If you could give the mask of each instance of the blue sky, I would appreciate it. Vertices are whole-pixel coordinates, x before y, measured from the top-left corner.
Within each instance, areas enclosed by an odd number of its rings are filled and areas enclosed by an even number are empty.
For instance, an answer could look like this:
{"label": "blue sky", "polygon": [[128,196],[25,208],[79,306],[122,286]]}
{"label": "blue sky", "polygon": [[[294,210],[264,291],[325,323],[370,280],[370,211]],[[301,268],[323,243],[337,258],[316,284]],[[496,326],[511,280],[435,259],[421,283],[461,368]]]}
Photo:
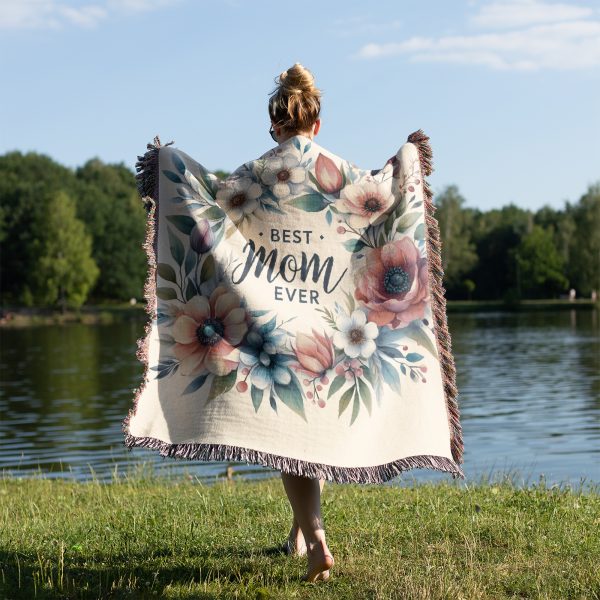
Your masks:
{"label": "blue sky", "polygon": [[600,6],[596,0],[565,1],[535,0],[405,0],[362,2],[343,0],[293,2],[225,0],[0,0],[0,153],[12,150],[41,152],[72,168],[95,156],[107,162],[124,162],[133,169],[136,158],[157,133],[163,142],[170,141],[210,169],[231,170],[271,148],[267,104],[276,76],[298,60],[312,71],[322,92],[322,129],[314,141],[363,168],[380,168],[419,127],[430,137],[435,170],[429,178],[434,194],[455,183],[469,206],[485,210],[511,203],[534,210],[545,204],[562,209],[565,199],[575,203],[591,183],[600,180]]}

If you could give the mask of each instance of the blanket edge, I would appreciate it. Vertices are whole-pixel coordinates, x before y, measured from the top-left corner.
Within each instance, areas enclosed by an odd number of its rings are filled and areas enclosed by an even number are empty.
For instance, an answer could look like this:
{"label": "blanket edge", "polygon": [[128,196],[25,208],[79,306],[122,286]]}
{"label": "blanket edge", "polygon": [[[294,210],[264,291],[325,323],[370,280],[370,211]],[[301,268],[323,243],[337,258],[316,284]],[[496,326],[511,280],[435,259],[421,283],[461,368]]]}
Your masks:
{"label": "blanket edge", "polygon": [[449,423],[450,427],[451,449],[452,455],[457,464],[462,464],[464,447],[459,407],[457,400],[458,392],[456,384],[456,370],[454,358],[451,349],[451,336],[448,328],[446,306],[445,289],[443,285],[442,246],[439,225],[435,215],[436,207],[433,201],[433,193],[426,178],[433,172],[432,152],[429,142],[429,138],[421,128],[408,136],[407,141],[415,145],[418,152],[423,186],[426,211],[425,218],[427,230],[426,234],[428,254],[429,282],[432,295],[432,310],[435,321],[435,334],[440,360]]}

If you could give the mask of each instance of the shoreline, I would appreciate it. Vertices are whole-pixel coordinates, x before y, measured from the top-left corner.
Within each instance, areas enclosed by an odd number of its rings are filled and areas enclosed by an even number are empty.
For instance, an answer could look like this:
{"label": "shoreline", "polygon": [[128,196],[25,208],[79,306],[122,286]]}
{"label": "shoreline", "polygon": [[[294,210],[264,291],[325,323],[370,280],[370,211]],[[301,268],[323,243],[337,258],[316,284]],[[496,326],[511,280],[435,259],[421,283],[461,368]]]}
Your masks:
{"label": "shoreline", "polygon": [[[97,304],[85,305],[78,309],[68,309],[63,312],[61,309],[49,307],[29,307],[7,306],[0,308],[0,328],[18,327],[38,325],[51,325],[75,323],[92,324],[108,324],[118,322],[134,320],[147,320],[148,316],[146,311],[144,302],[138,302],[134,304],[127,303],[113,304]],[[446,300],[446,309],[448,313],[483,312],[518,312],[531,311],[585,309],[587,310],[600,309],[600,300],[595,301],[587,298],[571,300],[567,299],[529,300],[524,300],[518,303],[507,303],[501,300],[479,301],[457,300]]]}

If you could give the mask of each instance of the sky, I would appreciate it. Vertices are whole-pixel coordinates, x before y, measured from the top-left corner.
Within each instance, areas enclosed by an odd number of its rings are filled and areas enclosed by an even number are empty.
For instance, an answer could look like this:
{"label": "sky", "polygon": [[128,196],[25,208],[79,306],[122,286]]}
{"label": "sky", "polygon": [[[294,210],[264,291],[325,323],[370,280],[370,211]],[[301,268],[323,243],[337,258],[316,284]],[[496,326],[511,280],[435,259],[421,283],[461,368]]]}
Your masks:
{"label": "sky", "polygon": [[124,163],[131,168],[155,136],[178,147],[210,170],[232,170],[275,146],[269,135],[268,100],[277,76],[298,61],[310,70],[322,92],[321,129],[315,139],[321,146],[365,169],[381,168],[415,130],[421,129],[430,137],[434,170],[428,179],[434,195],[455,184],[467,207],[487,210],[513,204],[535,210],[546,204],[560,210],[566,201],[576,202],[600,176],[600,4],[595,0],[562,1],[540,0],[374,0],[370,2],[346,0],[288,2],[269,0],[0,0],[0,154],[14,150],[40,152],[73,169],[94,156],[108,163]]}

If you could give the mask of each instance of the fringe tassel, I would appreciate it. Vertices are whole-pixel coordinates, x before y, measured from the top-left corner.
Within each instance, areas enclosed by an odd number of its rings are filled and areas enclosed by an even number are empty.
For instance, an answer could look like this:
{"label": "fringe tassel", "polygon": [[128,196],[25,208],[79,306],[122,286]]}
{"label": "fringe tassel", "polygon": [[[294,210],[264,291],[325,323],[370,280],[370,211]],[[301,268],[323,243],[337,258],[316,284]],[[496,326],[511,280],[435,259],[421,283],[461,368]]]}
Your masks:
{"label": "fringe tassel", "polygon": [[[148,319],[144,327],[143,336],[137,340],[136,357],[144,366],[141,386],[133,390],[134,395],[133,404],[122,423],[122,430],[126,437],[129,436],[129,425],[131,417],[136,414],[139,400],[144,390],[149,370],[148,357],[151,331],[153,323],[157,317],[156,273],[157,267],[157,240],[159,184],[159,150],[162,146],[158,134],[154,139],[154,143],[147,143],[147,151],[143,156],[139,156],[135,166],[137,171],[136,178],[137,189],[147,213],[145,240],[142,246],[146,254],[148,266],[147,275],[144,285],[143,295],[146,302],[145,310],[148,315]],[[163,146],[167,146],[175,143],[171,141]]]}
{"label": "fringe tassel", "polygon": [[222,444],[198,443],[173,444],[149,437],[138,437],[127,435],[125,441],[130,450],[134,447],[144,447],[158,451],[164,457],[204,461],[222,461],[244,462],[251,464],[258,464],[291,474],[312,478],[319,478],[338,483],[380,484],[392,479],[404,471],[415,468],[427,468],[452,473],[454,480],[458,477],[464,478],[463,472],[453,460],[442,456],[419,455],[396,460],[385,464],[367,467],[343,467],[306,461],[241,447]]}
{"label": "fringe tassel", "polygon": [[454,359],[451,349],[451,338],[447,324],[445,289],[443,285],[443,271],[441,254],[442,246],[438,221],[434,215],[436,208],[432,200],[433,194],[426,179],[433,171],[432,158],[432,151],[428,141],[430,138],[420,129],[408,135],[407,142],[413,143],[418,151],[425,199],[426,213],[425,217],[427,230],[426,238],[429,268],[429,280],[432,297],[432,309],[435,322],[436,339],[441,365],[451,437],[451,449],[452,455],[457,464],[462,464],[464,447],[457,399],[458,391],[456,385],[456,372]]}
{"label": "fringe tassel", "polygon": [[[454,479],[465,477],[453,451],[454,460],[442,456],[420,455],[400,459],[380,465],[367,467],[344,467],[305,461],[247,448],[222,444],[200,443],[187,443],[175,444],[148,437],[136,437],[129,432],[130,419],[136,413],[139,400],[145,387],[149,370],[148,357],[151,329],[156,316],[156,290],[157,230],[159,198],[158,178],[160,139],[156,136],[153,144],[147,144],[148,151],[138,158],[136,169],[140,172],[136,175],[138,191],[147,209],[146,237],[143,246],[147,254],[148,272],[144,288],[144,295],[149,321],[145,324],[144,336],[137,340],[136,356],[145,366],[141,385],[134,392],[133,406],[122,423],[125,445],[130,451],[135,447],[143,447],[158,451],[164,457],[204,461],[230,461],[261,465],[284,472],[311,478],[320,478],[339,483],[367,483],[380,484],[392,479],[404,471],[415,468],[427,468],[451,473]],[[457,411],[456,422],[460,431]]]}

